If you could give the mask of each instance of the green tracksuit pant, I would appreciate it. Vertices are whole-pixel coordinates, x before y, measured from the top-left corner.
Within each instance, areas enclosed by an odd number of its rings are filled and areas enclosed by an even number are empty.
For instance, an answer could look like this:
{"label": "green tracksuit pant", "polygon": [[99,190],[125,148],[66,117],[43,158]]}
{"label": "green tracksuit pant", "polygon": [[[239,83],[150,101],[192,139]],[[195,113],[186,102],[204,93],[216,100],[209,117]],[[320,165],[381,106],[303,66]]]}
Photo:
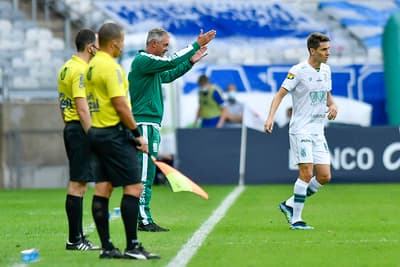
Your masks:
{"label": "green tracksuit pant", "polygon": [[[156,172],[156,167],[149,156],[145,153],[139,152],[138,155],[139,163],[141,167],[141,179],[143,186],[143,191],[139,203],[139,210],[138,223],[145,224],[153,223],[153,220],[150,209],[150,203],[152,195],[152,186],[155,178]],[[160,139],[160,135],[159,131],[155,126],[139,124],[139,130],[145,139],[149,140],[148,141],[149,154],[157,158],[159,149]]]}

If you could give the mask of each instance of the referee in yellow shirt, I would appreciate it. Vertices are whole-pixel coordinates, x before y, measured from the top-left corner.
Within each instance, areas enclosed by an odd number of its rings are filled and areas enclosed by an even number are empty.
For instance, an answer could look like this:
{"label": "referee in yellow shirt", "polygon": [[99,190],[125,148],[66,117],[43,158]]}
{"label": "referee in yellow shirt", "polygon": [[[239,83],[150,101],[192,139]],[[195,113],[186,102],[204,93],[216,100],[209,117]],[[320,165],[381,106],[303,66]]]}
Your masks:
{"label": "referee in yellow shirt", "polygon": [[86,133],[91,124],[84,83],[84,75],[87,69],[89,60],[96,54],[96,37],[94,32],[88,29],[83,29],[78,32],[75,39],[77,53],[60,68],[58,75],[58,88],[61,113],[65,126],[63,131],[65,148],[69,162],[69,172],[70,180],[68,184],[65,206],[68,220],[69,236],[66,246],[66,250],[88,250],[99,249],[83,236],[82,223],[83,197],[87,188],[87,182],[93,181],[94,177],[94,169],[92,169],[95,158],[93,156]]}
{"label": "referee in yellow shirt", "polygon": [[[117,23],[106,23],[99,29],[98,36],[100,49],[94,58],[90,61],[85,80],[88,102],[92,118],[92,126],[87,133],[93,147],[100,160],[102,171],[97,179],[92,204],[92,213],[101,242],[102,249],[99,258],[157,259],[161,257],[145,250],[137,238],[137,223],[139,200],[142,190],[142,185],[139,173],[139,168],[137,156],[137,150],[148,152],[148,145],[137,129],[137,125],[131,111],[130,101],[128,91],[128,82],[122,67],[115,61],[122,53],[124,42],[124,31]],[[113,187],[123,186],[123,194],[120,208],[126,236],[126,248],[123,254],[112,243],[110,238],[108,214],[109,208],[109,200]]]}

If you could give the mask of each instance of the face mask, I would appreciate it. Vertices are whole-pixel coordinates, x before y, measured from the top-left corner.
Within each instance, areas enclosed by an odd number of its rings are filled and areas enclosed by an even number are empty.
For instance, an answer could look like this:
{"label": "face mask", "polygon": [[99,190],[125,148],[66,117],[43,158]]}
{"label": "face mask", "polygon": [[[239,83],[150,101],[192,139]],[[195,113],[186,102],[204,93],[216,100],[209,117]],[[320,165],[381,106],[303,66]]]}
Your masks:
{"label": "face mask", "polygon": [[208,90],[208,87],[204,86],[202,87],[200,87],[200,91],[205,92],[209,91]]}
{"label": "face mask", "polygon": [[228,94],[228,99],[236,99],[236,93],[233,91],[229,91]]}

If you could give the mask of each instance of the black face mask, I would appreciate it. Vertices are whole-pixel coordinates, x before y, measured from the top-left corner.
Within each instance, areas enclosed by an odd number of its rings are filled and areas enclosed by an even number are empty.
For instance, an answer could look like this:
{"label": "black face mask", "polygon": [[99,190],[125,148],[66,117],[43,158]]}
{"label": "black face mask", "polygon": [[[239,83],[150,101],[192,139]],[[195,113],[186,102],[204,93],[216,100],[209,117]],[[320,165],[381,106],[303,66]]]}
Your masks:
{"label": "black face mask", "polygon": [[228,102],[231,104],[235,104],[236,103],[236,99],[234,98],[228,98]]}

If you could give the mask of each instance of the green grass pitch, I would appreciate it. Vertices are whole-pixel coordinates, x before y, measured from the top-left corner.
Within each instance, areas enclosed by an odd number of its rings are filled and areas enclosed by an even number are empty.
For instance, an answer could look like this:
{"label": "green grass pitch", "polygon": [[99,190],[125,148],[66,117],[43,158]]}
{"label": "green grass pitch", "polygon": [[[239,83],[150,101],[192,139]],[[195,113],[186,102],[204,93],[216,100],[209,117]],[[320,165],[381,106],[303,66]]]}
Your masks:
{"label": "green grass pitch", "polygon": [[[192,267],[259,266],[299,266],[400,267],[400,184],[355,184],[351,185],[331,184],[307,200],[303,213],[303,219],[316,228],[311,231],[297,231],[289,230],[289,226],[276,206],[292,192],[292,185],[276,185],[248,186],[213,230],[187,265]],[[160,225],[171,228],[171,232],[157,233],[149,233],[139,232],[139,237],[146,249],[160,254],[163,259],[152,261],[111,260],[98,260],[98,251],[81,252],[64,250],[67,236],[67,226],[64,205],[66,189],[32,190],[0,190],[0,266],[11,267],[23,266],[20,255],[21,250],[38,247],[40,254],[40,260],[27,266],[153,266],[165,266],[232,190],[234,186],[203,186],[210,196],[209,201],[187,192],[173,194],[167,186],[154,186],[152,208],[155,219]],[[99,245],[97,233],[93,228],[93,223],[90,212],[90,206],[93,190],[89,189],[84,204],[84,226],[89,230],[89,239]],[[122,250],[126,247],[122,222],[119,217],[110,221],[111,234],[114,244]],[[121,190],[116,188],[111,199],[110,210],[119,206]]]}

